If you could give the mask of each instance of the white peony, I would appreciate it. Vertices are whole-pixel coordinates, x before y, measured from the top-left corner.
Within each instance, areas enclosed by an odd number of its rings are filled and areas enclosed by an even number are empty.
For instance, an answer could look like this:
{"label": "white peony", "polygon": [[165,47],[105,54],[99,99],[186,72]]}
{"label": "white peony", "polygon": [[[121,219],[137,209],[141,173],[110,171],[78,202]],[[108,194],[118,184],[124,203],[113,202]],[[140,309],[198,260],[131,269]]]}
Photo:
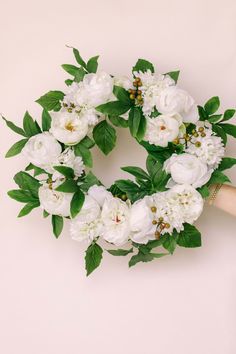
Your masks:
{"label": "white peony", "polygon": [[171,142],[178,137],[181,124],[182,124],[181,117],[178,115],[159,115],[158,117],[154,118],[147,118],[147,124],[146,131],[144,139],[145,140],[152,144],[159,146],[166,147],[168,144],[168,142]]}
{"label": "white peony", "polygon": [[132,89],[134,89],[132,81],[126,76],[116,76],[118,77],[114,77],[114,85],[122,87],[127,90]]}
{"label": "white peony", "polygon": [[164,166],[165,171],[171,174],[172,181],[168,182],[168,186],[173,185],[173,182],[179,184],[187,184],[191,185],[195,188],[201,187],[203,185],[207,183],[210,178],[213,171],[212,169],[208,169],[207,165],[195,156],[187,153],[178,155],[174,153],[169,159],[165,161]]}
{"label": "white peony", "polygon": [[104,226],[103,235],[102,235],[105,240],[118,246],[125,244],[128,240],[130,233],[129,219],[130,215],[130,207],[126,203],[122,201],[118,198],[109,198],[105,200],[102,210],[101,216]]}
{"label": "white peony", "polygon": [[146,196],[142,199],[134,203],[131,208],[130,219],[130,226],[131,232],[130,236],[131,240],[137,243],[146,244],[150,240],[155,239],[155,230],[156,228],[154,224],[152,223],[154,219],[154,214],[152,210],[153,202],[151,197]]}
{"label": "white peony", "polygon": [[200,193],[190,185],[177,185],[173,187],[168,191],[168,198],[170,203],[174,205],[178,205],[181,211],[183,221],[191,224],[198,219],[203,209],[203,199]]}
{"label": "white peony", "polygon": [[62,149],[61,146],[53,136],[48,132],[43,133],[39,134],[30,137],[28,141],[22,150],[22,152],[29,162],[41,168],[46,169],[60,154]]}
{"label": "white peony", "polygon": [[87,241],[88,243],[92,243],[91,242],[102,234],[103,226],[101,219],[96,219],[89,222],[83,222],[78,219],[79,218],[75,218],[71,220],[70,225],[70,234],[73,240],[81,242],[82,241]]}
{"label": "white peony", "polygon": [[53,166],[63,166],[72,168],[74,171],[75,176],[77,177],[81,176],[85,168],[82,158],[79,156],[75,156],[75,154],[73,150],[69,147],[64,150],[53,163],[52,165],[53,180],[54,180],[61,177],[62,176],[59,172],[54,170]]}
{"label": "white peony", "polygon": [[70,113],[64,110],[59,111],[61,112],[51,112],[52,121],[50,131],[53,136],[59,141],[67,145],[72,145],[76,144],[82,140],[86,136],[88,132],[88,124],[87,120],[75,113]]}
{"label": "white peony", "polygon": [[89,223],[100,217],[101,211],[101,209],[99,205],[95,199],[88,195],[86,195],[85,198],[84,203],[79,213],[76,217],[77,221],[88,223]]}
{"label": "white peony", "polygon": [[73,193],[66,193],[57,191],[54,189],[58,186],[58,182],[54,184],[46,184],[40,187],[39,190],[39,196],[40,206],[50,214],[63,216],[66,217],[70,215],[70,205],[73,195]]}
{"label": "white peony", "polygon": [[94,199],[95,199],[98,204],[102,207],[106,199],[109,199],[113,197],[111,192],[107,191],[105,187],[103,186],[94,185],[90,187],[88,191],[88,195]]}
{"label": "white peony", "polygon": [[164,89],[160,93],[156,98],[156,102],[155,102],[157,110],[161,113],[166,114],[172,114],[179,113],[182,117],[184,122],[193,123],[197,122],[198,118],[198,111],[197,106],[194,101],[192,97],[184,90],[180,89],[176,86],[172,86]]}

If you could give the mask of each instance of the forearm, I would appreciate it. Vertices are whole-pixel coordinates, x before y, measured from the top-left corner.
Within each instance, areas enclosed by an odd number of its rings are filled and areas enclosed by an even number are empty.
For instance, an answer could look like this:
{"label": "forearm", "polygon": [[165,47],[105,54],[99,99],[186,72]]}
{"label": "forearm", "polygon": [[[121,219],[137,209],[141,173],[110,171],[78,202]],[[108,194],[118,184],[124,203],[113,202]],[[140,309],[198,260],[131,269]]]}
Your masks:
{"label": "forearm", "polygon": [[223,185],[217,193],[215,198],[211,205],[213,205],[218,208],[234,216],[236,216],[236,188],[232,186],[228,185]]}

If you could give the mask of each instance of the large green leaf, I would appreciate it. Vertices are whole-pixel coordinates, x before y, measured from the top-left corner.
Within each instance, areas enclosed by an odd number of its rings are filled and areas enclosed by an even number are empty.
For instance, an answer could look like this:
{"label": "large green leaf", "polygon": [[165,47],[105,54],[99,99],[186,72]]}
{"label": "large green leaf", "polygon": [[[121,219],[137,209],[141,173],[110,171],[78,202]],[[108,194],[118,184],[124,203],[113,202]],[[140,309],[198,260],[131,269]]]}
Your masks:
{"label": "large green leaf", "polygon": [[142,72],[147,72],[145,71],[150,70],[153,74],[154,72],[154,67],[152,63],[144,59],[138,59],[138,60],[132,70],[133,72],[137,72],[141,71]]}
{"label": "large green leaf", "polygon": [[64,96],[64,93],[60,91],[49,91],[49,92],[42,96],[37,100],[35,101],[38,103],[45,109],[48,111],[59,111],[61,108],[61,103],[59,103],[63,100]]}
{"label": "large green leaf", "polygon": [[41,133],[41,131],[38,125],[33,119],[28,112],[27,110],[26,112],[23,119],[23,127],[26,134],[29,137],[36,135],[40,133]]}
{"label": "large green leaf", "polygon": [[109,154],[110,150],[111,152],[115,146],[116,140],[116,132],[114,128],[109,124],[108,124],[106,120],[104,120],[97,124],[93,130],[93,136],[94,140],[98,146],[105,155]]}
{"label": "large green leaf", "polygon": [[9,197],[19,202],[26,203],[30,202],[34,202],[38,201],[38,198],[34,197],[29,191],[25,190],[11,190],[7,193]]}
{"label": "large green leaf", "polygon": [[235,114],[236,110],[234,109],[229,109],[225,111],[224,114],[222,122],[223,121],[227,121],[232,118]]}
{"label": "large green leaf", "polygon": [[22,217],[28,215],[34,208],[39,207],[40,204],[39,201],[34,201],[36,202],[31,202],[26,204],[21,210],[18,215],[18,217]]}
{"label": "large green leaf", "polygon": [[27,173],[22,171],[20,172],[19,172],[14,176],[14,180],[17,185],[22,189],[30,192],[33,197],[38,198],[38,190],[40,186],[40,185],[39,181]]}
{"label": "large green leaf", "polygon": [[224,157],[221,162],[218,168],[221,171],[228,169],[234,166],[235,164],[236,166],[236,158]]}
{"label": "large green leaf", "polygon": [[75,76],[79,68],[73,65],[69,64],[63,64],[61,65],[64,70],[68,73],[73,76]]}
{"label": "large green leaf", "polygon": [[232,137],[236,138],[236,125],[225,123],[219,125],[221,126],[219,127],[223,128],[224,132],[228,134],[229,135],[234,136]]}
{"label": "large green leaf", "polygon": [[86,145],[81,142],[74,146],[74,151],[76,156],[81,156],[83,161],[85,165],[91,168],[93,165],[92,155],[89,149]]}
{"label": "large green leaf", "polygon": [[122,103],[123,102],[117,101],[113,101],[106,103],[98,106],[97,105],[96,110],[104,114],[110,115],[113,116],[117,116],[121,115],[125,113],[130,109],[130,105]]}
{"label": "large green leaf", "polygon": [[149,262],[155,259],[160,258],[167,255],[166,253],[147,253],[145,254],[141,252],[140,252],[136,255],[132,256],[129,262],[129,267],[131,267],[135,265],[140,262]]}
{"label": "large green leaf", "polygon": [[63,229],[63,217],[58,215],[52,215],[52,222],[53,232],[56,238],[58,238],[60,235]]}
{"label": "large green leaf", "polygon": [[184,226],[184,230],[179,233],[177,237],[177,244],[182,247],[192,248],[201,246],[201,235],[194,225],[191,225],[187,223]]}
{"label": "large green leaf", "polygon": [[106,251],[109,253],[114,256],[125,256],[133,252],[133,248],[127,250],[123,249],[109,250]]}
{"label": "large green leaf", "polygon": [[116,96],[118,100],[125,104],[129,105],[130,106],[134,105],[133,104],[132,100],[130,99],[130,95],[128,91],[123,88],[119,86],[114,86],[113,88],[113,92],[115,96]]}
{"label": "large green leaf", "polygon": [[91,274],[100,264],[101,263],[103,250],[102,249],[97,243],[93,243],[87,248],[86,253],[85,260],[85,264],[87,272],[87,276]]}
{"label": "large green leaf", "polygon": [[167,234],[164,238],[163,242],[162,244],[165,249],[169,251],[169,253],[173,254],[175,250],[177,244],[176,239],[173,235],[171,235]]}
{"label": "large green leaf", "polygon": [[89,73],[95,73],[97,72],[98,64],[98,60],[99,56],[95,56],[91,58],[90,58],[87,63],[87,69]]}
{"label": "large green leaf", "polygon": [[122,167],[121,169],[126,172],[127,172],[136,177],[139,179],[149,180],[150,178],[149,176],[142,168],[133,166],[125,166],[127,167]]}
{"label": "large green leaf", "polygon": [[7,126],[16,133],[21,135],[25,137],[26,137],[26,134],[23,129],[17,126],[12,122],[8,120],[4,117],[2,115],[2,118],[6,123]]}
{"label": "large green leaf", "polygon": [[14,144],[8,151],[5,156],[7,158],[14,156],[20,153],[25,145],[27,143],[28,139],[23,139],[19,141]]}
{"label": "large green leaf", "polygon": [[86,69],[86,64],[84,60],[82,58],[79,51],[75,48],[73,48],[73,52],[76,60],[78,64],[79,64]]}
{"label": "large green leaf", "polygon": [[128,122],[131,135],[134,137],[136,137],[138,132],[140,123],[143,115],[141,110],[140,107],[133,107],[130,109]]}
{"label": "large green leaf", "polygon": [[58,191],[66,193],[76,193],[74,192],[78,191],[78,186],[76,181],[72,179],[68,179],[66,180],[56,188],[56,191]]}
{"label": "large green leaf", "polygon": [[49,131],[51,127],[51,117],[47,110],[44,109],[42,113],[42,130],[45,131]]}
{"label": "large green leaf", "polygon": [[85,198],[85,197],[84,193],[80,190],[78,190],[74,195],[71,201],[70,208],[71,217],[74,218],[80,211],[83,205]]}
{"label": "large green leaf", "polygon": [[215,113],[218,109],[220,105],[220,101],[218,96],[215,96],[213,97],[207,101],[205,105],[204,104],[204,108],[207,114],[210,115]]}
{"label": "large green leaf", "polygon": [[223,184],[227,182],[230,182],[229,178],[219,170],[215,170],[212,174],[210,179],[207,184],[208,186],[212,184],[222,183]]}

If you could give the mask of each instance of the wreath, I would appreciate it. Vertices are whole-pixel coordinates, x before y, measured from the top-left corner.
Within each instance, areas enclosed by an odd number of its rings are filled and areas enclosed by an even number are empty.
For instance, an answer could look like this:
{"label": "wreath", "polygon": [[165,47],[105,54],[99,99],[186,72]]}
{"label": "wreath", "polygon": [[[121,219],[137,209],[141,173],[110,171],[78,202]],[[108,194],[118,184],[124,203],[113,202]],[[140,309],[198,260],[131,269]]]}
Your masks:
{"label": "wreath", "polygon": [[[201,247],[201,234],[193,224],[202,213],[204,201],[209,196],[211,185],[230,182],[224,171],[236,164],[236,158],[224,157],[227,134],[236,137],[236,126],[228,123],[235,113],[235,109],[227,109],[222,115],[217,112],[220,105],[219,97],[211,97],[204,106],[196,105],[194,99],[177,85],[179,71],[173,71],[163,74],[155,73],[153,64],[146,60],[140,58],[132,69],[132,79],[123,76],[115,77],[103,71],[98,71],[98,55],[85,62],[77,49],[72,48],[77,65],[63,64],[62,67],[72,78],[65,80],[67,88],[64,92],[56,90],[48,92],[35,101],[43,107],[41,125],[27,112],[24,116],[22,129],[2,116],[8,127],[24,138],[12,145],[5,157],[10,157],[22,153],[29,163],[24,171],[18,172],[13,178],[19,189],[9,190],[8,195],[17,201],[25,204],[18,216],[23,217],[38,207],[42,208],[44,217],[51,217],[53,232],[57,239],[61,233],[66,219],[70,222],[70,234],[75,241],[85,241],[89,244],[85,254],[85,264],[88,275],[100,265],[103,253],[100,239],[110,255],[123,256],[130,255],[129,266],[133,266],[139,262],[147,262],[173,253],[177,245],[183,247]],[[117,180],[109,188],[105,188],[91,170],[93,164],[91,150],[95,144],[106,156],[114,149],[116,142],[116,127],[128,128],[132,137],[147,151],[146,170],[135,166],[121,167],[131,175],[131,179]]]}

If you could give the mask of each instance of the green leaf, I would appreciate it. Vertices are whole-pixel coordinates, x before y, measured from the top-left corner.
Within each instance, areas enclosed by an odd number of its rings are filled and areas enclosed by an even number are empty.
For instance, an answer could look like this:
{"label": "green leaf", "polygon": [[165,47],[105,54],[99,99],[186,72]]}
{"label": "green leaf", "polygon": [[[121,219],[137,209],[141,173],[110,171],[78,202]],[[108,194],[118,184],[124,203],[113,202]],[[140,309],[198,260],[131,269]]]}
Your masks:
{"label": "green leaf", "polygon": [[152,63],[144,59],[138,59],[138,60],[132,70],[133,72],[137,72],[141,71],[142,72],[147,72],[145,71],[150,70],[153,74],[154,72],[154,67]]}
{"label": "green leaf", "polygon": [[121,117],[117,116],[109,116],[109,119],[114,126],[118,127],[127,128],[128,126],[128,120],[125,119]]}
{"label": "green leaf", "polygon": [[34,177],[35,177],[41,174],[47,174],[47,172],[43,169],[36,166],[30,163],[25,169],[25,171],[35,170],[34,171]]}
{"label": "green leaf", "polygon": [[35,101],[38,103],[44,108],[48,111],[59,111],[61,108],[61,103],[59,103],[63,100],[64,96],[64,93],[60,91],[49,91],[49,92],[42,96],[37,100]]}
{"label": "green leaf", "polygon": [[80,190],[78,190],[74,195],[71,201],[70,208],[71,217],[74,218],[80,211],[83,205],[85,198],[85,197],[84,193]]}
{"label": "green leaf", "polygon": [[84,145],[81,142],[74,146],[74,151],[76,156],[81,156],[83,161],[86,166],[90,167],[94,166],[93,165],[92,155],[89,149]]}
{"label": "green leaf", "polygon": [[141,109],[138,107],[133,107],[130,109],[128,122],[131,135],[134,137],[136,137],[137,134],[139,129],[140,122],[142,118],[142,114],[143,116]]}
{"label": "green leaf", "polygon": [[32,195],[29,191],[23,190],[11,190],[7,193],[9,197],[19,202],[26,203],[30,202],[34,202],[38,201],[38,199],[32,196]]}
{"label": "green leaf", "polygon": [[149,253],[145,254],[141,252],[140,252],[136,255],[132,256],[129,262],[129,267],[131,267],[135,265],[140,262],[149,262],[155,259],[156,258],[160,258],[167,255],[166,253]]}
{"label": "green leaf", "polygon": [[40,185],[39,181],[27,173],[22,171],[20,172],[19,172],[14,176],[14,180],[17,185],[22,189],[30,192],[33,197],[38,198],[38,190],[40,186]]}
{"label": "green leaf", "polygon": [[210,192],[209,188],[205,185],[197,189],[199,193],[200,193],[203,198],[205,198],[209,197],[210,193]]}
{"label": "green leaf", "polygon": [[102,249],[97,243],[93,243],[88,247],[86,251],[85,262],[87,272],[87,276],[91,274],[100,264],[101,263],[103,250]]}
{"label": "green leaf", "polygon": [[35,202],[28,203],[23,207],[18,215],[18,217],[22,217],[27,215],[35,208],[39,206],[40,206],[40,205],[39,201],[35,201]]}
{"label": "green leaf", "polygon": [[67,64],[63,64],[61,65],[64,70],[71,75],[74,76],[76,75],[77,71],[79,68],[73,65]]}
{"label": "green leaf", "polygon": [[58,215],[52,215],[52,220],[53,232],[56,238],[58,238],[60,235],[63,229],[63,217]]}
{"label": "green leaf", "polygon": [[163,168],[162,164],[158,161],[155,161],[155,163],[153,163],[152,168],[150,164],[149,167],[149,175],[150,173],[152,183],[155,190],[156,191],[165,191],[166,187],[166,185],[170,177],[163,169]]}
{"label": "green leaf", "polygon": [[90,58],[87,63],[87,69],[89,73],[95,73],[97,72],[98,64],[98,60],[99,56],[95,56],[91,58]]}
{"label": "green leaf", "polygon": [[43,217],[46,218],[50,215],[46,210],[43,210]]}
{"label": "green leaf", "polygon": [[169,75],[175,82],[176,84],[177,82],[179,77],[180,71],[172,71],[167,73],[164,75]]}
{"label": "green leaf", "polygon": [[225,111],[224,113],[223,120],[221,121],[226,121],[232,118],[235,114],[236,110],[234,109],[229,109]]}
{"label": "green leaf", "polygon": [[66,180],[56,188],[56,191],[58,191],[66,193],[73,193],[78,191],[78,186],[76,181],[72,179],[68,179]]}
{"label": "green leaf", "polygon": [[113,89],[113,93],[117,98],[120,101],[125,104],[129,105],[131,107],[133,104],[132,100],[130,99],[130,95],[128,91],[123,88],[119,86],[114,86]]}
{"label": "green leaf", "polygon": [[81,140],[79,144],[83,145],[84,146],[89,149],[93,147],[95,144],[95,143],[92,139],[87,136],[85,138]]}
{"label": "green leaf", "polygon": [[179,233],[177,239],[177,244],[182,247],[192,248],[201,246],[201,236],[200,232],[196,229],[196,227],[187,223],[185,224],[184,225],[184,230]]}
{"label": "green leaf", "polygon": [[219,115],[211,115],[208,119],[209,122],[212,123],[216,123],[220,121],[221,121],[222,117],[222,114],[217,114]]}
{"label": "green leaf", "polygon": [[103,120],[94,127],[93,132],[93,137],[96,143],[103,153],[106,155],[115,147],[116,139],[116,132],[114,128],[109,124],[108,124],[106,120]]}
{"label": "green leaf", "polygon": [[65,166],[60,166],[61,165],[57,166],[53,166],[54,169],[64,176],[70,179],[73,179],[75,177],[73,168]]}
{"label": "green leaf", "polygon": [[68,79],[66,81],[65,79],[65,83],[68,87],[69,86],[73,83],[74,80]]}
{"label": "green leaf", "polygon": [[23,129],[17,126],[12,122],[8,120],[4,117],[2,115],[2,119],[6,122],[6,125],[12,130],[18,134],[22,135],[22,136],[26,137],[26,135]]}
{"label": "green leaf", "polygon": [[36,135],[40,133],[41,133],[41,131],[36,123],[33,119],[28,112],[27,110],[26,112],[23,119],[23,127],[26,134],[29,137]]}
{"label": "green leaf", "polygon": [[25,145],[27,143],[28,139],[23,139],[19,141],[14,144],[8,151],[5,156],[7,158],[14,156],[20,153]]}
{"label": "green leaf", "polygon": [[229,135],[234,136],[232,137],[236,138],[236,125],[228,124],[229,123],[226,123],[218,125],[222,128],[223,128],[224,132],[228,134]]}
{"label": "green leaf", "polygon": [[140,193],[140,187],[132,181],[130,180],[118,180],[114,182],[120,190],[127,194],[128,199],[129,199],[133,202],[137,199]]}
{"label": "green leaf", "polygon": [[85,75],[86,75],[86,71],[81,67],[79,68],[78,68],[76,72],[74,77],[74,81],[78,83],[83,80]]}
{"label": "green leaf", "polygon": [[210,179],[207,184],[208,185],[220,183],[223,184],[227,182],[230,182],[229,178],[219,170],[215,170],[212,174]]}
{"label": "green leaf", "polygon": [[86,69],[86,64],[84,60],[82,58],[79,51],[75,48],[73,48],[73,52],[76,60],[78,64],[79,64]]}
{"label": "green leaf", "polygon": [[114,256],[124,256],[128,255],[128,254],[133,252],[133,248],[132,248],[128,250],[123,249],[111,250],[107,250],[107,252]]}
{"label": "green leaf", "polygon": [[136,135],[136,137],[138,141],[139,142],[143,140],[141,139],[143,139],[145,135],[147,122],[146,119],[143,114],[142,114],[139,126],[138,131]]}
{"label": "green leaf", "polygon": [[87,192],[90,187],[94,185],[102,185],[101,183],[94,174],[90,171],[85,177],[82,184],[79,187],[85,192]]}
{"label": "green leaf", "polygon": [[226,158],[223,158],[218,168],[221,171],[228,169],[234,166],[235,164],[236,166],[236,158],[224,157]]}
{"label": "green leaf", "polygon": [[216,124],[212,124],[212,129],[222,140],[225,146],[227,141],[227,136],[224,130],[223,129],[223,128]]}
{"label": "green leaf", "polygon": [[208,115],[211,115],[215,113],[218,109],[220,105],[220,101],[218,96],[215,96],[213,97],[207,101],[205,105],[204,106],[205,110]]}
{"label": "green leaf", "polygon": [[112,101],[98,106],[97,108],[96,106],[96,110],[104,114],[105,114],[113,116],[117,116],[121,115],[125,113],[130,109],[130,105],[125,104],[119,101]]}
{"label": "green leaf", "polygon": [[127,167],[122,167],[121,170],[122,170],[129,173],[134,176],[140,179],[149,180],[150,178],[148,174],[141,168],[133,166],[125,166]]}
{"label": "green leaf", "polygon": [[208,119],[208,115],[204,109],[204,108],[200,106],[196,106],[198,107],[198,111],[199,115],[201,121],[207,120]]}
{"label": "green leaf", "polygon": [[175,237],[172,235],[167,235],[164,240],[162,244],[165,249],[169,251],[169,253],[173,254],[175,250],[177,243]]}
{"label": "green leaf", "polygon": [[47,110],[43,109],[42,116],[42,130],[45,131],[49,131],[51,127],[51,120],[52,120],[50,115]]}

